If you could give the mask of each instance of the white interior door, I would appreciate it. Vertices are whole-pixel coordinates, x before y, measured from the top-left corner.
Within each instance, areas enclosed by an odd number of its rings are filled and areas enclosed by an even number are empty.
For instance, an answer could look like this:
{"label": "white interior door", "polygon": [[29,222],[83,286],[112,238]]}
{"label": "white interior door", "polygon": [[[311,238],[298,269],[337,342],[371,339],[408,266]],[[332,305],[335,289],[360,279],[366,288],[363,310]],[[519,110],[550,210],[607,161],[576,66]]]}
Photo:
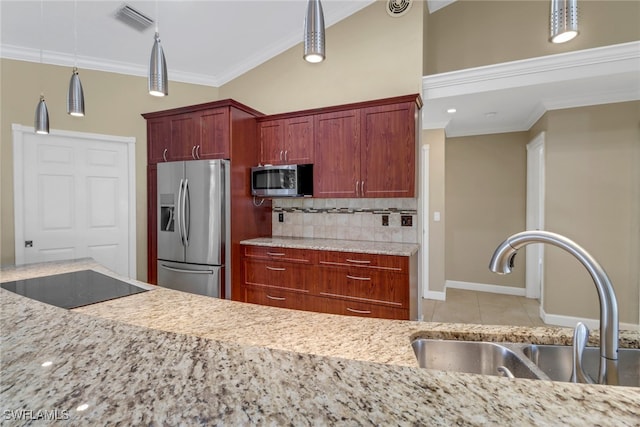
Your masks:
{"label": "white interior door", "polygon": [[[544,197],[545,175],[544,170],[545,162],[545,133],[541,131],[527,146],[527,178],[526,201],[526,230],[544,230]],[[544,245],[540,243],[526,246],[526,262],[525,285],[527,297],[540,299],[542,294],[541,290],[543,285],[543,275]]]}
{"label": "white interior door", "polygon": [[135,277],[135,218],[135,197],[131,194],[135,187],[134,175],[130,170],[133,162],[131,138],[122,138],[65,132],[52,132],[48,135],[38,135],[28,128],[14,127],[14,181],[16,221],[16,264],[65,260],[89,257],[123,276]]}

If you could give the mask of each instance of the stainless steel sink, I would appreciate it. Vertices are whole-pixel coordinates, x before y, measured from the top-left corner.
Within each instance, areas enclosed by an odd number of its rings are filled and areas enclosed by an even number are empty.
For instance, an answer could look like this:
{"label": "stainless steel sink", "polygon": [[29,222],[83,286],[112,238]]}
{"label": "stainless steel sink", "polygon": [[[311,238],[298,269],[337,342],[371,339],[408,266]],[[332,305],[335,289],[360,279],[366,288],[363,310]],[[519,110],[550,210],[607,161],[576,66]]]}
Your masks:
{"label": "stainless steel sink", "polygon": [[[531,344],[522,347],[523,354],[536,364],[552,381],[569,381],[572,371],[572,347],[568,346],[552,345],[535,345]],[[624,386],[640,387],[640,349],[628,349],[624,348],[618,350],[619,385]],[[588,347],[584,349],[583,358],[583,365],[584,369],[592,378],[597,379],[599,363],[599,348],[595,347]]]}
{"label": "stainless steel sink", "polygon": [[417,339],[411,342],[420,367],[430,369],[500,376],[498,367],[506,367],[516,378],[538,379],[538,377],[524,359],[510,349],[497,343],[430,339]]}

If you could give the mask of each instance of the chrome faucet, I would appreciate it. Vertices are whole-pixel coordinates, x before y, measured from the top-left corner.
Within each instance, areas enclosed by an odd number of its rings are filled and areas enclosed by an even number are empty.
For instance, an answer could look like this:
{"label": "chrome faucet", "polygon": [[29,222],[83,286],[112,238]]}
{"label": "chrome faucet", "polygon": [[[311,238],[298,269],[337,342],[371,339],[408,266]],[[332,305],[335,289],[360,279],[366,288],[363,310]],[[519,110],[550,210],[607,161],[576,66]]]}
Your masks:
{"label": "chrome faucet", "polygon": [[[588,271],[592,278],[598,292],[600,307],[600,360],[598,380],[600,384],[618,385],[618,357],[619,321],[617,301],[611,281],[602,267],[586,250],[571,240],[559,234],[536,230],[517,233],[509,237],[496,248],[489,265],[490,270],[498,274],[507,274],[511,272],[515,255],[519,249],[530,243],[547,243],[565,250],[577,258]],[[578,369],[582,370],[581,343],[574,339],[574,355],[579,354],[574,363]]]}

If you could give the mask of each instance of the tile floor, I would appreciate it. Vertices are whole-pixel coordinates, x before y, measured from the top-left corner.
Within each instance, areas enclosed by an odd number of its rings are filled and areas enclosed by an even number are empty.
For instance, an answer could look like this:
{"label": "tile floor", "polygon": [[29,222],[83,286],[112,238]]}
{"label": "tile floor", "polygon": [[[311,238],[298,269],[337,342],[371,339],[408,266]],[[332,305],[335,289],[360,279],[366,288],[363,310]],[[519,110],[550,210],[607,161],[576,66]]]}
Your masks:
{"label": "tile floor", "polygon": [[423,313],[425,321],[456,323],[467,323],[493,325],[538,326],[545,326],[544,322],[539,317],[539,304],[537,300],[523,297],[449,288],[446,292],[446,301],[423,300]]}

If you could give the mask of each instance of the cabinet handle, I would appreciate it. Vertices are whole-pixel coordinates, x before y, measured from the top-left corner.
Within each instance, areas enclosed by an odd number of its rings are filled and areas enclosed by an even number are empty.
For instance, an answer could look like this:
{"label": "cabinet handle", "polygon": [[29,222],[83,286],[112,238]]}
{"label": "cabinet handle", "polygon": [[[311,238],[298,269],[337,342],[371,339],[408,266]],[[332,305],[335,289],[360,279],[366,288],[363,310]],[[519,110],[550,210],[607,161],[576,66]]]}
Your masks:
{"label": "cabinet handle", "polygon": [[355,194],[357,198],[359,194],[358,191],[359,181],[357,180],[355,184]]}
{"label": "cabinet handle", "polygon": [[286,254],[284,253],[279,253],[271,252],[267,252],[267,255],[272,256],[283,256]]}
{"label": "cabinet handle", "polygon": [[197,145],[196,148],[196,152],[195,150],[196,156],[197,157],[195,158],[200,159],[199,148],[200,150],[200,145]]}
{"label": "cabinet handle", "polygon": [[286,271],[286,268],[281,268],[266,266],[267,269],[273,271]]}
{"label": "cabinet handle", "polygon": [[279,301],[284,301],[287,299],[284,297],[275,297],[268,294],[265,294],[268,299]]}
{"label": "cabinet handle", "polygon": [[364,191],[364,187],[365,183],[364,179],[361,183],[361,195],[363,198],[365,194]]}
{"label": "cabinet handle", "polygon": [[287,161],[288,150],[285,150],[284,153],[284,160]]}
{"label": "cabinet handle", "polygon": [[360,310],[352,309],[348,307],[347,306],[347,311],[360,314],[371,314],[371,311],[369,310]]}
{"label": "cabinet handle", "polygon": [[162,156],[164,161],[166,162],[167,160],[166,153],[167,155],[168,150],[166,147],[163,152],[163,155]]}
{"label": "cabinet handle", "polygon": [[346,275],[347,278],[355,280],[364,281],[369,281],[372,279],[369,277],[360,277],[348,275]]}
{"label": "cabinet handle", "polygon": [[197,159],[196,154],[195,156],[195,152],[196,146],[193,146],[192,149],[192,157],[193,159]]}
{"label": "cabinet handle", "polygon": [[283,151],[281,150],[280,149],[279,156],[280,161],[284,160],[283,159]]}
{"label": "cabinet handle", "polygon": [[372,262],[369,260],[362,260],[346,259],[347,263],[348,262],[359,264],[369,264]]}

